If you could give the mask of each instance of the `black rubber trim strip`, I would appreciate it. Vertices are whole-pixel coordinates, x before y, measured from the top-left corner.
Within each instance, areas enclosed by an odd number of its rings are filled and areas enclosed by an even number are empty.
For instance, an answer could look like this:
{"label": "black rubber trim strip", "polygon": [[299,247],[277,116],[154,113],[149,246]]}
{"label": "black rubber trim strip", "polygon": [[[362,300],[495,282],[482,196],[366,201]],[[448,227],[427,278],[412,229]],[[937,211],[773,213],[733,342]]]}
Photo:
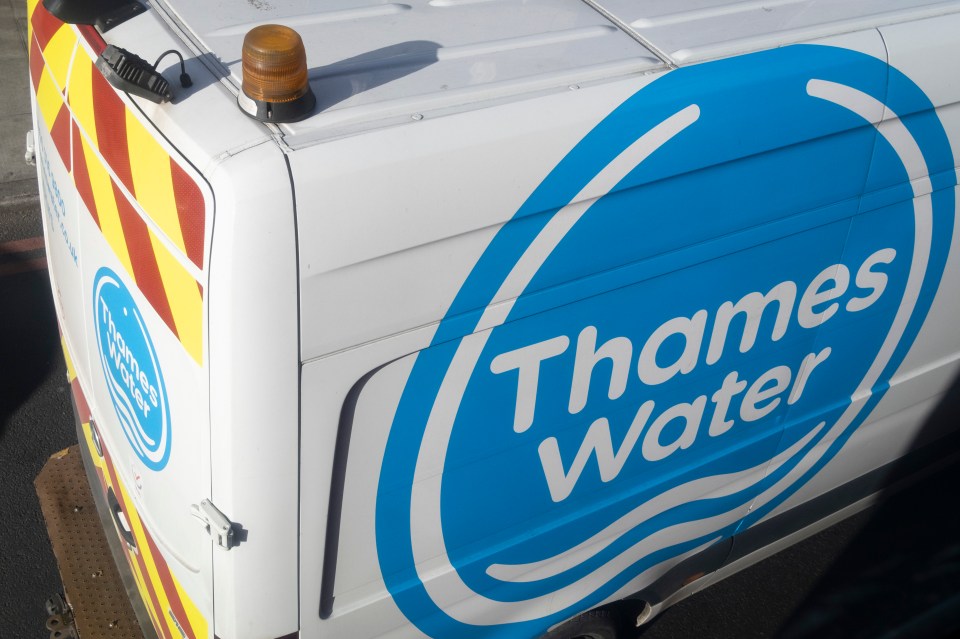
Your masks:
{"label": "black rubber trim strip", "polygon": [[357,403],[361,392],[372,377],[390,362],[368,372],[355,383],[348,393],[341,410],[335,446],[329,500],[323,562],[319,614],[321,619],[328,619],[332,613],[334,600],[334,591],[339,543],[345,479],[349,449]]}
{"label": "black rubber trim strip", "polygon": [[[662,602],[682,587],[688,578],[699,573],[709,573],[806,527],[862,499],[878,493],[885,497],[904,487],[926,471],[935,469],[937,463],[951,457],[960,447],[960,427],[952,415],[938,420],[949,424],[947,433],[933,433],[926,428],[918,439],[923,442],[919,447],[899,458],[734,536],[685,559],[643,590],[624,598],[654,604]],[[353,385],[342,406],[334,455],[321,586],[320,619],[327,619],[332,613],[334,599],[333,595],[347,460],[354,416],[359,395],[372,376],[392,362],[388,362],[370,371]],[[950,409],[948,400],[960,398],[960,376],[928,423],[937,421],[937,413]]]}
{"label": "black rubber trim strip", "polygon": [[683,560],[665,573],[641,592],[631,596],[627,599],[642,600],[652,605],[663,601],[686,585],[692,577],[711,573],[723,566],[731,552],[735,540],[731,537],[717,542],[709,547]]}

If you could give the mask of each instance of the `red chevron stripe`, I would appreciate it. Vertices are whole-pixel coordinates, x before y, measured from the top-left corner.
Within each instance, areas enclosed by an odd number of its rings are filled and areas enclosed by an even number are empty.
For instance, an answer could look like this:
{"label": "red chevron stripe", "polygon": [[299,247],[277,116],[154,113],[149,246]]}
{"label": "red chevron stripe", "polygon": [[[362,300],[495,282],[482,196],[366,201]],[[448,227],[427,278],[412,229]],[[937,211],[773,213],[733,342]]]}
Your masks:
{"label": "red chevron stripe", "polygon": [[[144,560],[141,553],[133,553],[126,551],[128,557],[133,557],[139,567],[143,582],[152,603],[152,607],[151,611],[156,613],[151,615],[154,626],[158,633],[164,639],[180,639],[174,638],[166,624],[162,623],[157,619],[157,615],[162,616],[162,609],[157,595]],[[122,497],[118,494],[117,498],[122,504],[124,511],[127,512],[128,505],[122,501]]]}
{"label": "red chevron stripe", "polygon": [[[125,551],[128,559],[134,559],[139,567],[143,582],[151,601],[146,603],[149,609],[152,601],[153,611],[162,611],[158,599],[141,553],[133,553]],[[104,448],[104,455],[105,465],[111,478],[111,483],[115,489],[114,493],[123,511],[130,521],[129,516],[131,505],[126,502],[108,451]],[[163,639],[173,639],[170,634],[165,624],[158,623],[158,620],[154,619],[154,625]]]}
{"label": "red chevron stripe", "polygon": [[157,614],[152,608],[148,608],[147,610],[153,625],[162,639],[180,639],[178,638],[169,637],[167,628],[165,624],[161,625],[161,622],[157,619]]}
{"label": "red chevron stripe", "polygon": [[197,184],[180,166],[171,156],[170,161],[172,179],[179,220],[187,256],[199,267],[203,268],[204,246],[205,206],[202,194]]}
{"label": "red chevron stripe", "polygon": [[90,214],[99,228],[100,223],[84,154],[78,126],[74,122],[72,126],[73,144],[73,173],[75,186]]}
{"label": "red chevron stripe", "polygon": [[45,48],[54,35],[64,23],[55,17],[46,10],[42,2],[38,2],[31,19],[33,30],[37,37],[41,50]]}
{"label": "red chevron stripe", "polygon": [[75,378],[70,384],[72,394],[74,399],[77,412],[81,422],[88,422],[91,417],[91,412],[80,385],[78,378]]}
{"label": "red chevron stripe", "polygon": [[[106,481],[102,469],[97,465],[95,468],[101,487],[101,488],[105,495],[107,490]],[[93,451],[92,454],[96,454],[96,451]]]}
{"label": "red chevron stripe", "polygon": [[41,76],[45,65],[45,62],[35,36],[31,40],[29,59],[29,66],[31,79],[35,94],[38,90]]}
{"label": "red chevron stripe", "polygon": [[51,128],[50,133],[53,142],[68,172],[70,171],[70,154],[71,118],[69,110],[65,106],[61,106]]}
{"label": "red chevron stripe", "polygon": [[113,190],[126,243],[134,272],[134,276],[137,286],[160,317],[175,335],[178,335],[172,314],[163,284],[150,238],[150,232],[145,223],[114,182]]}
{"label": "red chevron stripe", "polygon": [[[107,482],[101,465],[94,464],[96,474],[104,497],[107,495]],[[84,440],[83,445],[87,447],[91,457],[91,459],[96,459],[97,455],[96,448],[90,448]],[[91,438],[93,432],[96,427],[93,423],[90,423],[89,427],[91,431]]]}
{"label": "red chevron stripe", "polygon": [[91,25],[75,25],[81,35],[93,49],[95,55],[99,56],[106,47],[107,46],[104,40],[98,31]]}
{"label": "red chevron stripe", "polygon": [[122,184],[135,196],[127,144],[126,123],[126,107],[115,91],[98,70],[92,73],[92,90],[97,143],[100,152]]}
{"label": "red chevron stripe", "polygon": [[144,532],[163,588],[171,607],[172,612],[189,639],[199,639],[190,623],[175,586],[168,566],[147,529],[144,526]]}

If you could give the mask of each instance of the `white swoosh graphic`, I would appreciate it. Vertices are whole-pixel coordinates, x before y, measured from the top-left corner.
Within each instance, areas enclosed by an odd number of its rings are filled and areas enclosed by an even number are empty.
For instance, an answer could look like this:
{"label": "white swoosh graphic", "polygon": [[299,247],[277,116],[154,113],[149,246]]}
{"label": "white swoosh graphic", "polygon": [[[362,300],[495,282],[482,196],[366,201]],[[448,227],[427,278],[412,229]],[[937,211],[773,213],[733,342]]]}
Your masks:
{"label": "white swoosh graphic", "polygon": [[[468,587],[450,563],[442,533],[439,477],[446,454],[457,410],[470,376],[493,328],[504,322],[515,302],[515,298],[502,303],[488,306],[479,320],[476,332],[462,339],[440,388],[426,425],[423,441],[418,456],[411,498],[411,541],[418,576],[434,602],[452,616],[466,623],[488,625],[534,620],[574,604],[606,582],[609,578],[602,568],[557,592],[520,602],[498,602],[483,597]],[[609,192],[646,158],[697,120],[700,112],[698,105],[690,105],[665,120],[640,137],[597,174],[571,202],[552,217],[533,241],[505,279],[494,299],[505,297],[510,291],[522,291],[565,235],[598,199]],[[459,601],[464,603],[452,610]]]}
{"label": "white swoosh graphic", "polygon": [[[462,339],[441,386],[429,417],[417,461],[411,504],[411,539],[418,577],[433,601],[452,618],[471,625],[498,625],[539,619],[573,605],[591,594],[632,563],[659,550],[689,542],[735,522],[741,515],[739,508],[704,519],[682,522],[649,535],[582,578],[554,592],[521,601],[505,602],[488,599],[465,584],[450,562],[442,535],[440,493],[442,468],[460,400],[492,329],[504,323],[515,302],[515,298],[486,307],[475,333]],[[914,193],[915,242],[910,270],[901,304],[877,356],[851,397],[851,404],[821,439],[785,476],[758,496],[752,507],[762,506],[777,497],[813,467],[862,410],[901,339],[918,300],[928,262],[932,238],[932,204],[926,164],[918,145],[897,116],[878,124],[886,107],[881,102],[851,87],[821,80],[811,80],[806,87],[811,96],[835,103],[866,119],[890,143],[911,176]],[[654,127],[611,162],[565,207],[550,220],[507,276],[494,299],[502,299],[517,291],[523,291],[558,243],[598,198],[602,197],[642,161],[698,119],[699,108],[692,104]],[[620,534],[685,499],[695,489],[702,490],[718,480],[732,483],[710,497],[734,493],[751,471],[700,479],[674,489],[635,509],[600,533],[563,554],[528,564],[514,565],[494,564],[488,568],[488,575],[505,581],[528,582],[558,575],[590,559],[613,541],[607,537]],[[823,430],[823,422],[772,462],[771,470],[781,467]],[[645,570],[637,577],[651,582],[682,558],[710,545],[715,540]]]}
{"label": "white swoosh graphic", "polygon": [[[728,496],[747,488],[748,480],[762,471],[769,463],[765,461],[756,467],[734,473],[700,478],[671,489],[642,504],[587,540],[557,556],[525,564],[492,564],[486,571],[488,575],[501,581],[520,582],[531,582],[555,576],[575,567],[592,558],[618,539],[621,535],[679,504]],[[822,423],[770,462],[775,470],[803,449],[821,429]],[[724,484],[719,490],[710,490],[718,484]]]}

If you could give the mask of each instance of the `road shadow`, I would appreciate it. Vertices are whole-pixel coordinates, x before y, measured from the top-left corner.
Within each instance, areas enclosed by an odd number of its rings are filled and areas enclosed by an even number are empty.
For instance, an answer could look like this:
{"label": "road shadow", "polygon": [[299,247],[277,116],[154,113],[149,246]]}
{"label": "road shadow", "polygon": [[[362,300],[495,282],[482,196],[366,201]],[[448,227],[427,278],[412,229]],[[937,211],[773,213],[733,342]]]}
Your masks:
{"label": "road shadow", "polygon": [[[631,620],[636,618],[637,608],[627,609],[623,636],[647,639],[673,639],[677,637],[709,637],[713,639],[773,638],[788,639],[843,639],[934,638],[960,636],[960,510],[955,488],[960,482],[960,379],[958,375],[924,423],[906,456],[875,474],[871,473],[822,497],[840,499],[827,511],[815,499],[811,501],[813,516],[795,512],[806,526],[853,498],[879,492],[879,503],[784,549],[671,607],[643,628],[634,629]],[[761,546],[751,545],[744,552],[756,550]]]}
{"label": "road shadow", "polygon": [[62,589],[55,560],[51,551],[32,482],[50,454],[76,442],[69,397],[49,281],[41,249],[11,252],[9,243],[0,244],[0,496],[0,637],[46,637],[44,600]]}
{"label": "road shadow", "polygon": [[[899,637],[944,637],[960,635],[960,500],[956,486],[960,486],[960,462],[955,459],[944,463],[941,458],[960,452],[960,379],[958,375],[936,409],[925,422],[913,447],[913,458],[895,465],[884,479],[881,503],[865,514],[864,523],[782,628],[778,636],[784,639],[804,639],[809,637],[847,639]],[[927,474],[906,484],[904,478],[917,472],[918,464]]]}
{"label": "road shadow", "polygon": [[5,251],[0,244],[0,443],[2,443],[9,420],[14,413],[33,393],[57,364],[59,356],[58,333],[47,271],[38,267],[38,257]]}

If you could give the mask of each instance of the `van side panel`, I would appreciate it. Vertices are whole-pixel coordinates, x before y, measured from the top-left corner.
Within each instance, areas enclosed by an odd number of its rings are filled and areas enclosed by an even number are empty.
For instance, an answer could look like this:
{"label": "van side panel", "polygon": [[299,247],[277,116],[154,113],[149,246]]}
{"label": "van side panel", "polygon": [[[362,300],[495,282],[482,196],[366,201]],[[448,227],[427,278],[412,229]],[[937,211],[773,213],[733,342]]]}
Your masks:
{"label": "van side panel", "polygon": [[[925,419],[957,376],[960,365],[960,335],[956,330],[956,319],[960,311],[957,251],[960,229],[955,223],[948,236],[940,237],[940,251],[949,252],[938,292],[932,301],[922,330],[898,369],[890,373],[890,389],[872,412],[870,423],[856,432],[835,458],[804,487],[770,514],[775,517],[825,492],[881,467],[889,467],[878,479],[879,484],[897,469],[896,461],[910,451],[928,445],[947,434]],[[892,68],[887,110],[879,130],[886,137],[895,135],[900,122],[921,142],[938,121],[952,149],[960,149],[960,89],[953,80],[955,73],[943,65],[957,58],[956,28],[960,28],[960,17],[953,15],[880,27]],[[945,153],[910,172],[881,170],[883,154],[892,152],[890,143],[882,140],[875,152],[874,166],[861,207],[865,218],[877,225],[903,202],[922,203],[927,196],[948,203],[956,200],[957,163],[955,155]],[[907,88],[914,83],[921,88],[928,101],[918,100]]]}
{"label": "van side panel", "polygon": [[[297,188],[301,275],[301,316],[303,371],[302,485],[301,536],[302,631],[304,636],[380,636],[393,628],[403,636],[421,636],[405,620],[381,584],[372,584],[370,608],[360,606],[353,615],[318,618],[332,473],[340,419],[347,399],[359,379],[386,363],[427,347],[438,320],[490,240],[529,195],[530,185],[551,170],[549,163],[562,156],[606,114],[638,89],[638,80],[629,80],[479,111],[466,116],[431,119],[319,145],[290,155]],[[355,504],[372,517],[377,472],[366,472],[365,497]],[[378,572],[368,543],[356,570]],[[383,400],[380,424],[388,422],[395,405]],[[377,437],[358,427],[354,433],[375,448]],[[390,391],[397,398],[404,379],[391,377]],[[425,222],[413,225],[405,215],[425,215]],[[515,159],[517,166],[499,160],[502,156]],[[407,160],[412,149],[416,151],[417,162]],[[374,530],[368,526],[363,537],[369,540]],[[364,517],[357,509],[350,517]]]}
{"label": "van side panel", "polygon": [[[330,181],[298,195],[302,285],[304,460],[321,453],[334,471],[327,477],[304,466],[303,482],[318,493],[301,505],[304,548],[302,628],[306,636],[507,636],[532,637],[584,609],[642,589],[685,557],[728,541],[739,530],[825,486],[814,479],[844,454],[855,474],[877,467],[855,438],[877,421],[878,405],[917,350],[939,339],[938,301],[953,284],[948,274],[956,216],[952,144],[924,89],[887,64],[884,42],[875,29],[812,45],[798,45],[682,68],[633,85],[617,102],[618,85],[596,86],[569,95],[417,123],[298,151],[292,158],[294,178],[330,166]],[[584,131],[575,109],[584,95],[607,110]],[[900,125],[890,115],[910,104],[925,114]],[[937,167],[932,189],[910,189],[927,178],[920,166]],[[540,119],[503,118],[532,107],[547,115]],[[318,595],[321,621],[311,620],[310,597]],[[336,174],[364,160],[366,170]],[[470,195],[478,182],[489,197]],[[400,160],[416,148],[420,161]],[[411,214],[431,222],[412,226]]]}

